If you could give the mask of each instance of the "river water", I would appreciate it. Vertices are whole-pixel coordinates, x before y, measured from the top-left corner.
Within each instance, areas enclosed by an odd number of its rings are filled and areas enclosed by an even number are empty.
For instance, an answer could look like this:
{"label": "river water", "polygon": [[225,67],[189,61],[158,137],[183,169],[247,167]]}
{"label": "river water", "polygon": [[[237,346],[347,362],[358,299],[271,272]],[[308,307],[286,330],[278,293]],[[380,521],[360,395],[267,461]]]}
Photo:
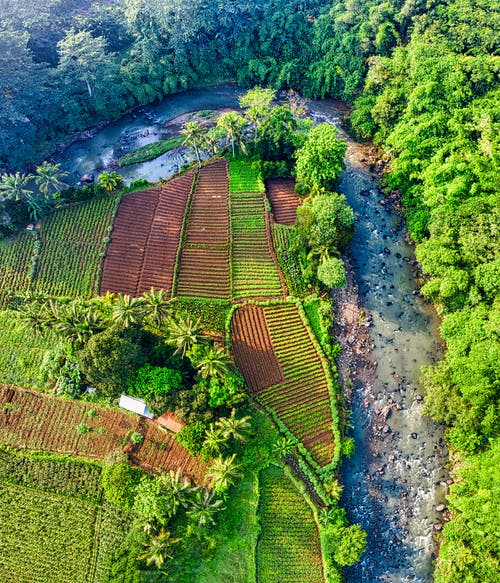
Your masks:
{"label": "river water", "polygon": [[[340,368],[350,388],[345,395],[352,408],[352,433],[356,443],[356,453],[342,467],[343,503],[351,520],[360,523],[368,533],[368,549],[359,564],[347,570],[347,581],[351,583],[389,582],[394,583],[430,583],[435,546],[433,538],[434,525],[440,521],[434,507],[444,500],[447,476],[443,468],[446,460],[441,427],[422,415],[422,405],[417,384],[421,366],[432,363],[439,354],[438,320],[432,310],[416,292],[413,249],[405,243],[404,224],[385,202],[365,161],[366,148],[342,135],[348,142],[346,165],[340,188],[355,211],[356,229],[346,257],[350,268],[350,286],[337,296],[337,332],[344,351]],[[168,122],[181,115],[197,110],[236,107],[240,90],[224,86],[194,90],[172,96],[158,104],[145,107],[110,124],[94,137],[72,145],[58,159],[76,182],[83,173],[97,173],[126,151],[168,136]],[[187,150],[176,150],[149,162],[119,169],[126,181],[143,178],[153,181],[170,175],[191,158]],[[329,121],[339,126],[339,104],[326,100],[309,104],[316,121]]]}

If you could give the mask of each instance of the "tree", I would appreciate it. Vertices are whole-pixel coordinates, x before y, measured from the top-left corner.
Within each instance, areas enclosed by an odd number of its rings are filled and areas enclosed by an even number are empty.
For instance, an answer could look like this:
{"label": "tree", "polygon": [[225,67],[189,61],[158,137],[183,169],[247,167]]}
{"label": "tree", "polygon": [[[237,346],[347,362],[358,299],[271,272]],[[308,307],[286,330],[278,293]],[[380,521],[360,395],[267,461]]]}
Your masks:
{"label": "tree", "polygon": [[302,147],[295,152],[296,164],[295,170],[297,181],[304,184],[310,189],[322,189],[331,190],[337,182],[344,167],[343,161],[347,148],[346,143],[337,138],[337,129],[329,123],[322,123],[312,129]]}
{"label": "tree", "polygon": [[193,121],[189,122],[186,122],[180,132],[185,138],[182,144],[187,144],[193,148],[195,153],[198,164],[198,167],[201,167],[200,150],[203,144],[206,140],[206,130],[200,122]]}
{"label": "tree", "polygon": [[62,179],[67,176],[67,172],[61,170],[61,164],[52,164],[46,161],[45,161],[36,168],[35,182],[38,186],[41,193],[47,198],[53,190],[52,194],[56,193],[66,186]]}
{"label": "tree", "polygon": [[230,438],[231,437],[242,442],[247,440],[252,427],[250,421],[251,417],[247,416],[240,418],[236,418],[236,412],[233,408],[229,417],[224,417],[219,420],[215,424],[226,438]]}
{"label": "tree", "polygon": [[171,314],[172,308],[165,290],[156,290],[152,287],[150,291],[143,294],[144,306],[144,310],[150,323],[157,328],[161,328],[165,323],[167,319]]}
{"label": "tree", "polygon": [[235,145],[238,145],[243,152],[246,153],[246,147],[244,143],[244,131],[247,125],[247,121],[240,115],[235,112],[225,112],[217,120],[217,127],[225,131],[226,133],[226,145],[231,144],[233,158],[235,155]]}
{"label": "tree", "polygon": [[204,526],[215,523],[214,517],[216,513],[224,509],[222,506],[223,503],[221,499],[216,499],[214,493],[203,488],[196,490],[195,495],[190,505],[190,508],[187,512],[187,517],[198,525],[196,526]]}
{"label": "tree", "polygon": [[346,275],[344,265],[342,260],[338,258],[328,258],[319,263],[317,274],[318,279],[326,286],[331,289],[334,288],[340,288],[347,285]]}
{"label": "tree", "polygon": [[149,539],[147,543],[143,543],[144,549],[137,557],[138,560],[143,561],[149,566],[155,565],[160,570],[166,559],[174,558],[171,551],[172,546],[179,542],[181,538],[173,538],[171,533],[162,527],[157,534],[152,535]]}
{"label": "tree", "polygon": [[134,298],[129,295],[119,293],[112,307],[112,317],[114,321],[123,328],[127,328],[135,326],[141,326],[144,314],[144,298]]}
{"label": "tree", "polygon": [[334,554],[334,558],[337,563],[342,566],[350,566],[356,563],[365,550],[367,541],[367,535],[360,525],[356,524],[353,524],[349,526],[341,529],[341,539]]}
{"label": "tree", "polygon": [[227,490],[242,475],[241,466],[236,460],[236,454],[232,454],[230,457],[224,458],[220,456],[214,460],[213,464],[207,473],[211,480],[212,487],[218,492]]}
{"label": "tree", "polygon": [[277,454],[280,457],[285,457],[292,454],[296,447],[296,443],[289,438],[281,436],[276,441],[273,445],[273,452]]}
{"label": "tree", "polygon": [[203,443],[202,450],[205,453],[211,456],[220,454],[223,449],[227,446],[228,438],[221,429],[216,428],[213,424],[206,430]]}
{"label": "tree", "polygon": [[0,192],[5,198],[16,201],[25,201],[33,195],[33,191],[28,188],[29,183],[33,177],[29,174],[22,174],[18,172],[14,174],[3,174],[0,180]]}
{"label": "tree", "polygon": [[98,180],[99,185],[103,187],[109,194],[121,187],[123,184],[123,180],[120,174],[115,171],[111,172],[104,172],[99,175]]}
{"label": "tree", "polygon": [[101,484],[105,497],[110,501],[117,506],[129,509],[132,508],[134,500],[134,490],[137,483],[137,472],[129,465],[127,456],[120,451],[110,453],[106,460],[101,475]]}
{"label": "tree", "polygon": [[226,351],[221,347],[214,345],[209,346],[204,346],[202,350],[194,356],[194,364],[198,369],[202,378],[205,379],[210,377],[223,378],[225,374],[229,371],[230,358]]}
{"label": "tree", "polygon": [[168,326],[168,336],[167,343],[176,347],[175,353],[181,353],[182,357],[184,358],[187,352],[191,351],[195,345],[201,344],[206,341],[202,333],[201,326],[201,318],[194,322],[189,315],[185,317],[178,317],[169,321]]}

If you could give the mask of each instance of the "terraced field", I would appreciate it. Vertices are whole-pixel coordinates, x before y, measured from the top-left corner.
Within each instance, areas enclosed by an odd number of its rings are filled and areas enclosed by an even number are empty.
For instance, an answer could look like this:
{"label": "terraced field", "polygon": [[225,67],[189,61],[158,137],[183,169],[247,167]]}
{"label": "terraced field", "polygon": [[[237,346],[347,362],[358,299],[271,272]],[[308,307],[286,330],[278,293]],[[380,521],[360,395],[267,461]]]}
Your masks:
{"label": "terraced field", "polygon": [[[236,364],[240,367],[251,389],[262,404],[276,412],[280,419],[306,448],[318,465],[324,466],[332,462],[335,446],[332,428],[332,414],[327,375],[315,346],[296,306],[292,304],[281,303],[257,309],[263,311],[268,336],[262,330],[262,317],[259,313],[260,326],[248,325],[249,319],[239,316],[232,323],[233,352]],[[260,375],[259,370],[255,373],[246,362],[249,355],[269,354],[269,337],[271,341],[271,349],[284,377],[282,381],[269,384],[270,376]]]}
{"label": "terraced field", "polygon": [[179,265],[176,295],[188,298],[230,299],[229,223],[229,198],[227,164],[226,159],[221,159],[200,169],[188,218],[187,228]]}
{"label": "terraced field", "polygon": [[191,172],[184,176],[175,179],[164,186],[133,193],[124,196],[118,210],[111,239],[104,264],[101,285],[101,293],[108,291],[138,296],[152,288],[164,289],[170,294],[172,289],[174,270],[183,219],[187,201],[195,175]]}
{"label": "terraced field", "polygon": [[284,297],[281,279],[270,241],[263,193],[231,193],[232,246],[232,299],[237,299],[257,297]]}
{"label": "terraced field", "polygon": [[296,211],[302,200],[294,193],[295,183],[294,179],[276,178],[266,180],[266,190],[271,206],[275,222],[279,224],[290,226],[294,224],[296,219]]}
{"label": "terraced field", "polygon": [[144,440],[139,446],[130,450],[137,464],[157,470],[181,469],[188,477],[201,481],[207,466],[192,457],[171,435],[156,428],[153,423],[144,424],[140,417],[108,408],[103,408],[79,401],[53,397],[33,391],[0,384],[0,444],[22,449],[31,449],[88,456],[103,459],[113,450],[122,449],[128,442],[128,437],[133,430],[140,430],[144,435]]}
{"label": "terraced field", "polygon": [[259,516],[262,529],[257,546],[256,553],[258,583],[323,583],[324,579],[319,534],[311,509],[303,497],[280,468],[272,465],[261,472],[259,488],[261,495],[259,507]]}
{"label": "terraced field", "polygon": [[35,252],[36,240],[34,233],[24,231],[14,238],[4,240],[0,242],[0,286],[3,290],[16,292],[27,289],[31,280],[31,269]]}

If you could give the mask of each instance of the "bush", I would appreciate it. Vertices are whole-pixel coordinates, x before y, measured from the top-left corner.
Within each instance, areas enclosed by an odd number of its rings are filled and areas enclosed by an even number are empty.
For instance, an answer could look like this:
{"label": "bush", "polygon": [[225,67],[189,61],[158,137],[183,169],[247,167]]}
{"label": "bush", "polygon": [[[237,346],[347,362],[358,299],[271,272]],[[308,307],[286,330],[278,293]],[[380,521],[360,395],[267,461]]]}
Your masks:
{"label": "bush", "polygon": [[320,263],[318,267],[317,276],[322,283],[330,289],[333,288],[339,288],[344,287],[347,283],[346,275],[344,265],[341,259],[337,258],[329,258]]}
{"label": "bush", "polygon": [[164,367],[155,367],[149,364],[146,364],[139,369],[131,373],[127,380],[127,390],[130,395],[142,398],[149,402],[154,403],[158,397],[164,396],[180,387],[182,380],[182,375],[180,371]]}
{"label": "bush", "polygon": [[208,389],[210,397],[209,400],[209,405],[212,407],[217,407],[226,406],[231,408],[242,403],[245,399],[244,382],[241,376],[230,370],[222,379],[211,377],[209,381]]}
{"label": "bush", "polygon": [[207,426],[203,421],[195,421],[183,427],[177,437],[178,441],[193,455],[200,453],[205,437],[205,433]]}
{"label": "bush", "polygon": [[101,478],[101,484],[105,497],[116,506],[129,509],[133,507],[135,486],[138,482],[139,472],[131,467],[128,462],[127,456],[118,451],[117,454],[113,453],[108,457],[102,471]]}

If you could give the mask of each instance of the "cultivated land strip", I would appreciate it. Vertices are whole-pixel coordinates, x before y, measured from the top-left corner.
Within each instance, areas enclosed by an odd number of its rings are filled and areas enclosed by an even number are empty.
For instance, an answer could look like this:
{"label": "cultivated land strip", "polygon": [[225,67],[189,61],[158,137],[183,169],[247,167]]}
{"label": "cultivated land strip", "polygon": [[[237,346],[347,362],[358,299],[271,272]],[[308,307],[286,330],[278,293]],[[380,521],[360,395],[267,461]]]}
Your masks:
{"label": "cultivated land strip", "polygon": [[[20,449],[30,449],[85,456],[103,459],[112,451],[126,449],[137,465],[150,469],[165,471],[180,468],[183,473],[198,482],[202,481],[207,466],[198,459],[192,457],[182,445],[169,433],[160,429],[151,421],[146,422],[137,416],[111,409],[98,407],[84,402],[54,397],[37,392],[0,384],[0,445],[6,445]],[[138,446],[131,446],[127,438],[134,431],[140,431],[144,436],[144,441]],[[77,429],[83,424],[86,428],[83,433]]]}
{"label": "cultivated land strip", "polygon": [[302,201],[294,192],[295,183],[294,179],[276,178],[266,179],[266,190],[271,206],[275,223],[291,226],[295,223],[296,217],[296,211]]}
{"label": "cultivated land strip", "polygon": [[227,160],[221,159],[200,169],[192,200],[185,238],[181,254],[176,295],[187,298],[230,299],[229,220],[229,196]]}
{"label": "cultivated land strip", "polygon": [[165,289],[169,295],[172,289],[175,262],[186,205],[195,174],[192,172],[170,181],[167,185],[125,195],[119,207],[103,269],[101,285],[101,294],[110,291],[139,296],[153,287],[157,289]]}
{"label": "cultivated land strip", "polygon": [[240,308],[235,312],[231,326],[231,335],[233,346],[233,356],[247,383],[259,402],[276,412],[281,421],[307,449],[318,465],[324,466],[332,462],[335,446],[332,428],[332,415],[327,373],[315,346],[295,304],[277,303],[270,306]]}

